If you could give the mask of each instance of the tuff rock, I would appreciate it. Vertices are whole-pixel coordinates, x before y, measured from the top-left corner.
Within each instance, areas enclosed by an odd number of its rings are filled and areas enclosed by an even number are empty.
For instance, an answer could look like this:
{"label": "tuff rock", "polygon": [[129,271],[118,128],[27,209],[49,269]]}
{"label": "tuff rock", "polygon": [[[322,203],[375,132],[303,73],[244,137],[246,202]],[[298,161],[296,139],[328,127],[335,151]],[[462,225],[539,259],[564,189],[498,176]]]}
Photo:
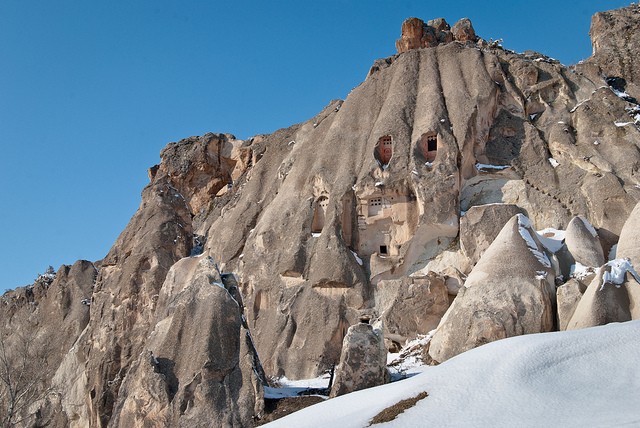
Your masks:
{"label": "tuff rock", "polygon": [[539,242],[526,217],[519,213],[508,222],[475,266],[447,312],[440,323],[430,343],[429,354],[436,362],[442,362],[462,352],[492,341],[518,335],[550,331],[554,328],[555,294],[554,271],[544,248]]}
{"label": "tuff rock", "polygon": [[336,369],[335,379],[330,396],[334,397],[355,391],[380,385],[388,382],[389,378],[388,372],[386,367],[387,353],[384,343],[382,332],[367,322],[361,322],[350,327],[345,336],[339,364]]}
{"label": "tuff rock", "polygon": [[[595,15],[591,28],[594,56],[571,67],[535,52],[516,53],[476,38],[470,22],[462,20],[451,28],[442,18],[426,22],[416,18],[404,22],[395,55],[375,61],[366,78],[345,100],[334,100],[310,120],[242,141],[228,134],[207,134],[171,143],[161,153],[161,163],[151,168],[139,209],[103,260],[59,270],[55,280],[45,278],[31,286],[6,293],[0,309],[3,339],[13,343],[30,331],[39,349],[48,349],[52,335],[59,337],[54,350],[37,361],[46,361],[34,394],[41,396],[25,412],[34,425],[101,427],[153,423],[251,426],[261,416],[263,373],[297,379],[316,377],[339,362],[347,329],[367,313],[387,324],[379,343],[401,342],[433,327],[449,301],[458,293],[440,323],[428,352],[438,362],[470,348],[502,337],[553,330],[558,272],[555,260],[585,251],[600,260],[595,239],[585,238],[580,224],[555,257],[542,248],[534,230],[549,228],[566,229],[577,215],[595,228],[605,254],[620,239],[617,257],[628,257],[637,267],[638,171],[640,156],[638,57],[638,5]],[[591,283],[570,317],[569,329],[636,316],[633,277],[619,287]],[[563,325],[578,297],[572,284],[561,299],[560,318]],[[515,209],[530,219],[531,227],[514,217],[496,234]],[[227,283],[217,272],[235,272],[237,280]]]}

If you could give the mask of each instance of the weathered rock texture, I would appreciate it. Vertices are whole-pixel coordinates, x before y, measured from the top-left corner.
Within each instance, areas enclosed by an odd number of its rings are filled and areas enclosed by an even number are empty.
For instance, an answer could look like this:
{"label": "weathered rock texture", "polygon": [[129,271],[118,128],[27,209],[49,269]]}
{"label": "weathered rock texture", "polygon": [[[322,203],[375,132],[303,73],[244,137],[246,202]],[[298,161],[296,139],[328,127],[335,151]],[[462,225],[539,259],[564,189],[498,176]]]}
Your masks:
{"label": "weathered rock texture", "polygon": [[515,215],[523,211],[515,205],[507,204],[485,204],[471,207],[460,220],[460,247],[472,264],[476,263],[484,252],[491,244],[507,222]]}
{"label": "weathered rock texture", "polygon": [[434,360],[442,362],[462,352],[492,341],[518,335],[551,331],[554,326],[555,298],[554,272],[542,246],[523,215],[518,214],[507,223],[476,265],[440,324],[430,343],[429,353]]}
{"label": "weathered rock texture", "polygon": [[640,277],[627,271],[618,282],[607,280],[606,275],[613,269],[609,264],[602,267],[587,288],[577,305],[567,326],[567,330],[571,330],[607,324],[613,322],[622,322],[631,320],[640,319]]}
{"label": "weathered rock texture", "polygon": [[[41,387],[55,392],[29,410],[57,426],[102,427],[153,422],[187,424],[211,418],[210,424],[246,425],[251,414],[260,414],[260,388],[252,374],[257,366],[250,344],[254,342],[268,375],[285,375],[291,379],[315,377],[338,362],[347,329],[365,313],[388,321],[387,334],[408,338],[431,326],[443,308],[440,280],[427,271],[439,270],[453,295],[473,266],[469,259],[481,257],[443,323],[450,332],[431,350],[437,361],[501,336],[548,330],[553,324],[554,269],[538,266],[512,227],[480,256],[497,229],[470,222],[477,209],[501,222],[504,214],[486,204],[511,204],[530,218],[534,228],[564,228],[579,214],[596,228],[605,250],[618,241],[623,225],[639,199],[640,131],[635,123],[638,112],[638,5],[594,17],[591,33],[596,54],[571,68],[535,52],[519,54],[477,39],[468,20],[450,27],[443,19],[406,21],[398,45],[399,54],[375,62],[367,77],[344,101],[337,100],[306,122],[243,141],[226,134],[208,134],[170,144],[161,154],[161,164],[151,168],[139,209],[102,262],[96,263],[97,277],[93,288],[80,279],[72,292],[52,295],[59,288],[17,290],[4,296],[2,325],[21,332],[37,323],[60,326],[65,336],[55,354],[48,357],[53,373],[47,373]],[[208,283],[189,255],[199,253],[218,262],[224,271],[236,273],[243,302],[235,313],[227,291]],[[224,350],[204,345],[219,339],[225,331]],[[620,251],[634,258],[632,245],[622,241]],[[429,278],[426,295],[422,278],[407,279],[413,274]],[[253,334],[253,342],[247,340],[243,319]],[[461,210],[470,216],[461,229]],[[237,407],[220,410],[237,397]],[[389,293],[390,283],[404,289]],[[422,293],[431,304],[412,297]],[[218,314],[205,311],[204,307],[219,308]],[[479,241],[467,236],[477,230]],[[198,314],[192,322],[186,312]],[[519,267],[497,262],[507,260]]]}
{"label": "weathered rock texture", "polygon": [[468,18],[464,18],[459,21],[451,28],[447,22],[442,18],[431,20],[425,24],[423,20],[414,17],[408,19],[403,22],[401,30],[401,38],[396,41],[396,48],[399,54],[413,49],[434,47],[443,44],[449,43],[455,40],[462,42],[476,42],[477,38],[471,22]]}
{"label": "weathered rock texture", "polygon": [[335,379],[330,396],[334,397],[355,391],[380,385],[388,382],[389,378],[386,366],[387,351],[384,345],[383,333],[367,323],[359,323],[350,327],[345,337],[339,364],[336,369]]}
{"label": "weathered rock texture", "polygon": [[617,248],[616,257],[621,258],[628,258],[636,269],[640,269],[640,202],[634,209],[625,223],[620,235],[620,239]]}
{"label": "weathered rock texture", "polygon": [[587,287],[581,282],[573,278],[557,288],[557,300],[558,326],[559,330],[566,330],[567,326],[573,315],[577,306]]}
{"label": "weathered rock texture", "polygon": [[598,267],[604,264],[605,260],[603,252],[597,233],[586,219],[579,217],[575,217],[570,221],[565,234],[565,242],[568,250],[574,260],[585,266],[589,266]]}
{"label": "weathered rock texture", "polygon": [[377,285],[375,291],[377,309],[383,322],[385,336],[390,342],[403,345],[407,339],[412,339],[418,334],[426,334],[436,327],[449,306],[448,292],[444,277],[431,272],[426,276],[380,281]]}

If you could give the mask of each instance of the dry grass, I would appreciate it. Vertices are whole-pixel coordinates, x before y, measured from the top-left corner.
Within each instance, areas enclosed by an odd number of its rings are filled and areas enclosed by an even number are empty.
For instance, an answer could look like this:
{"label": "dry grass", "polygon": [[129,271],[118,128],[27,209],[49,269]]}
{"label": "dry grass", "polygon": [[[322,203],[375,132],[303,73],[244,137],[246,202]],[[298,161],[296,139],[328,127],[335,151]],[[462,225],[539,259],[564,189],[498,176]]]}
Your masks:
{"label": "dry grass", "polygon": [[427,397],[429,393],[425,392],[421,392],[421,393],[414,397],[408,399],[402,400],[395,404],[383,410],[375,416],[371,421],[369,426],[382,423],[389,422],[393,420],[400,414],[406,410],[416,405],[417,402]]}

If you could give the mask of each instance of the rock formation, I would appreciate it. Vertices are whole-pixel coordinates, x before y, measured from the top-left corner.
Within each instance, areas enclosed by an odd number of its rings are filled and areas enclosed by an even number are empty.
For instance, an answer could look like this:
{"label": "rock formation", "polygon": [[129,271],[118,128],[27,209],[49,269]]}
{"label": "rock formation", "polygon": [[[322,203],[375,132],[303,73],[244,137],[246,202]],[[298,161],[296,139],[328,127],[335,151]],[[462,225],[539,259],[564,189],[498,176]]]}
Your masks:
{"label": "rock formation", "polygon": [[636,272],[628,261],[624,259],[617,259],[605,264],[587,288],[577,305],[573,314],[567,326],[567,330],[583,328],[615,322],[622,322],[631,320],[640,319],[640,275]]}
{"label": "rock formation", "polygon": [[579,263],[585,266],[593,266],[597,267],[602,265],[605,261],[603,251],[597,233],[590,223],[586,219],[579,217],[575,217],[569,223],[566,230],[565,241],[568,250],[574,260]]}
{"label": "rock formation", "polygon": [[640,202],[633,210],[626,222],[620,234],[620,238],[617,247],[616,257],[621,258],[628,258],[634,267],[640,268]]}
{"label": "rock formation", "polygon": [[526,217],[519,213],[508,222],[475,266],[449,309],[443,318],[430,344],[429,353],[434,360],[442,362],[462,352],[492,341],[517,335],[550,331],[554,328],[555,296],[555,272],[543,246],[539,242]]}
{"label": "rock formation", "polygon": [[[161,153],[161,163],[151,168],[140,207],[103,260],[60,268],[54,280],[46,276],[35,285],[4,294],[0,310],[3,340],[16,342],[14,331],[32,332],[41,348],[54,333],[60,337],[58,349],[43,358],[50,370],[44,373],[34,394],[49,393],[25,410],[36,424],[91,427],[156,424],[199,425],[204,419],[215,425],[250,426],[261,413],[262,364],[267,374],[295,379],[316,377],[339,362],[347,330],[364,314],[384,320],[387,346],[393,347],[436,326],[450,299],[458,294],[439,325],[429,352],[438,362],[493,339],[554,329],[556,282],[560,280],[555,256],[542,247],[534,231],[546,228],[569,229],[564,254],[597,266],[619,238],[618,255],[638,264],[637,246],[640,149],[637,48],[640,5],[595,15],[591,27],[594,56],[569,68],[537,52],[517,53],[477,38],[469,20],[462,20],[450,28],[445,19],[404,21],[396,55],[375,61],[365,81],[344,100],[335,100],[309,121],[242,141],[228,134],[208,134],[169,144]],[[624,283],[604,286],[604,298],[592,282],[580,299],[580,284],[569,283],[559,292],[561,328],[571,316],[570,329],[635,315],[633,279],[627,275]],[[226,283],[210,260],[225,272],[236,272],[237,284]],[[596,231],[600,242],[584,233],[588,222]],[[611,266],[600,270],[598,281],[605,277]]]}
{"label": "rock formation", "polygon": [[363,321],[350,327],[344,339],[340,362],[336,369],[335,379],[330,396],[334,397],[355,391],[380,385],[388,382],[389,378],[386,366],[387,356],[387,351],[385,347],[382,332],[371,325],[367,321]]}

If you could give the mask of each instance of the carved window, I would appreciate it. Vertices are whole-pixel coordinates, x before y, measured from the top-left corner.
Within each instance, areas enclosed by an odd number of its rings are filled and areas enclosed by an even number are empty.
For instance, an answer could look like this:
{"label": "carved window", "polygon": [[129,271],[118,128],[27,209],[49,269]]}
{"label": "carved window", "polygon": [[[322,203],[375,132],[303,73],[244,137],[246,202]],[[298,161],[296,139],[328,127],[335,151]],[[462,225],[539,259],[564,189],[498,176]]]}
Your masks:
{"label": "carved window", "polygon": [[392,137],[388,135],[383,136],[379,138],[376,149],[377,159],[382,165],[387,165],[393,155],[393,150]]}
{"label": "carved window", "polygon": [[419,145],[420,150],[422,154],[427,162],[431,162],[435,161],[437,155],[438,145],[438,139],[437,134],[433,133],[429,133],[427,134],[423,134],[420,140]]}

